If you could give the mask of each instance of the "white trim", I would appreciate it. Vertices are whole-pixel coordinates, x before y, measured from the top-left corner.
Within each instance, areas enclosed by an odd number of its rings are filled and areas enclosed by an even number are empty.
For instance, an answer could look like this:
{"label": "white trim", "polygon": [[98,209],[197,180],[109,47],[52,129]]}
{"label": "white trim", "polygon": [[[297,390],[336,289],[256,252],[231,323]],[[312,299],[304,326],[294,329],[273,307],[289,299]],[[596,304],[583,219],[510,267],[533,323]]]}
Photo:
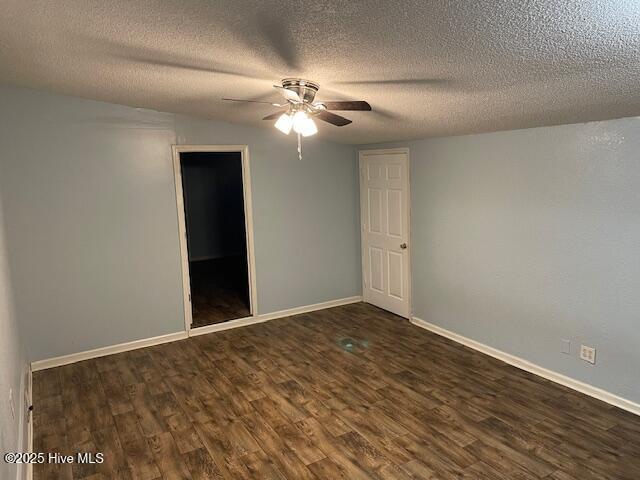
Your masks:
{"label": "white trim", "polygon": [[402,154],[409,154],[409,147],[397,147],[399,148],[381,149],[375,149],[359,150],[359,154],[372,155],[379,155]]}
{"label": "white trim", "polygon": [[361,260],[361,269],[363,299],[366,291],[365,281],[366,277],[365,266],[365,246],[364,239],[362,234],[364,230],[364,215],[363,211],[364,207],[364,193],[362,188],[363,172],[363,156],[398,154],[406,154],[407,162],[407,194],[408,200],[407,205],[408,227],[408,243],[409,247],[406,252],[408,256],[408,273],[407,277],[408,285],[408,299],[409,305],[407,318],[411,319],[413,314],[412,263],[412,245],[411,204],[411,169],[410,150],[407,146],[388,149],[371,149],[358,151],[358,169],[360,208]]}
{"label": "white trim", "polygon": [[[18,421],[18,443],[16,451],[22,451],[26,448],[27,453],[33,453],[33,421],[31,412],[26,408],[25,401],[26,400],[27,405],[32,405],[32,372],[29,364],[25,364],[21,378],[19,401],[17,405],[20,413]],[[28,463],[22,463],[17,465],[16,472],[16,480],[32,480],[32,465]]]}
{"label": "white trim", "polygon": [[[99,357],[179,340],[187,339],[190,333],[182,331],[170,334],[115,345],[58,357],[32,362],[31,367],[32,371],[38,371]],[[354,296],[279,311],[231,321],[220,324],[191,329],[190,335],[195,336],[244,326],[290,316],[338,306],[361,302],[362,296]]]}
{"label": "white trim", "polygon": [[540,366],[531,362],[481,343],[428,322],[417,317],[412,317],[410,321],[417,326],[449,339],[485,354],[503,361],[506,363],[587,395],[640,416],[640,404],[616,395],[612,393]]}
{"label": "white trim", "polygon": [[197,336],[226,330],[245,326],[264,322],[260,315],[253,316],[230,320],[215,324],[191,328],[188,336]]}
{"label": "white trim", "polygon": [[195,328],[190,331],[190,336],[201,335],[264,322],[275,319],[311,312],[323,309],[361,302],[362,296],[354,296],[341,299],[288,309],[270,313],[234,320],[212,325]]}
{"label": "white trim", "polygon": [[[28,422],[28,428],[27,447],[29,453],[33,453],[33,412],[29,411],[27,414]],[[28,397],[29,405],[33,405],[33,371],[31,366],[29,366],[28,377]],[[26,466],[26,480],[33,480],[33,464],[29,462]]]}
{"label": "white trim", "polygon": [[172,145],[172,151],[178,224],[182,271],[183,297],[185,331],[190,334],[192,321],[192,310],[190,296],[189,260],[188,255],[185,214],[180,163],[180,153],[187,152],[237,152],[241,154],[242,164],[243,189],[245,216],[245,223],[249,287],[249,298],[251,318],[256,317],[258,313],[257,302],[256,270],[255,263],[252,202],[249,151],[247,145]]}
{"label": "white trim", "polygon": [[32,362],[31,366],[33,372],[65,365],[81,361],[142,348],[184,339],[188,338],[187,332],[183,331],[174,333],[143,339],[133,341],[76,353]]}

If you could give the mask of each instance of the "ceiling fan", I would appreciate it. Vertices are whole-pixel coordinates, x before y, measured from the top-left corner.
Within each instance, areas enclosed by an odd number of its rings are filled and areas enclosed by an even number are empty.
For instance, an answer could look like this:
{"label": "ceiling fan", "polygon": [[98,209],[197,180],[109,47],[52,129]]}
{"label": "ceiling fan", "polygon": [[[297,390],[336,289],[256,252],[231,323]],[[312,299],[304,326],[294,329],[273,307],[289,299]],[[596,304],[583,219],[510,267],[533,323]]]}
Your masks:
{"label": "ceiling fan", "polygon": [[302,155],[300,138],[316,134],[318,130],[313,117],[339,127],[353,123],[348,119],[329,110],[348,111],[371,111],[371,106],[365,101],[314,101],[319,85],[311,81],[297,78],[282,79],[282,85],[274,85],[284,98],[285,103],[275,103],[263,101],[226,98],[222,99],[228,101],[270,104],[281,109],[264,117],[263,120],[277,120],[274,125],[278,130],[287,135],[293,130],[298,136],[298,151],[300,160]]}

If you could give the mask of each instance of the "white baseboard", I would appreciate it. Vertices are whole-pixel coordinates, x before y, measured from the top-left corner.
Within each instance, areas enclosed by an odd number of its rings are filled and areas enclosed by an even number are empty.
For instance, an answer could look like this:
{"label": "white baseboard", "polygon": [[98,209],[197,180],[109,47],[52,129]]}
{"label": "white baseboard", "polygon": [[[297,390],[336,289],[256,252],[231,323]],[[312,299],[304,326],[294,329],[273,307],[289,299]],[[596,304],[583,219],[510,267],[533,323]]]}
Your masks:
{"label": "white baseboard", "polygon": [[193,336],[201,335],[264,322],[270,320],[314,311],[363,301],[361,296],[354,296],[310,305],[293,308],[276,312],[268,313],[208,326],[191,329],[189,332],[183,331],[155,337],[128,342],[48,359],[32,362],[31,368],[34,372],[90,359],[137,349],[184,339]]}
{"label": "white baseboard", "polygon": [[595,398],[640,416],[640,404],[616,395],[607,391],[545,368],[523,359],[445,329],[416,317],[412,317],[410,321],[415,325],[447,338],[516,367]]}
{"label": "white baseboard", "polygon": [[259,315],[226,321],[218,324],[209,325],[190,329],[189,336],[198,336],[221,331],[237,328],[250,325],[264,322],[267,319],[262,319]]}
{"label": "white baseboard", "polygon": [[81,361],[113,354],[137,349],[169,342],[185,339],[189,336],[184,331],[128,342],[67,355],[32,362],[31,367],[33,372],[42,370],[65,365]]}
{"label": "white baseboard", "polygon": [[310,305],[293,308],[265,314],[260,314],[250,317],[233,320],[218,324],[194,328],[190,330],[190,336],[196,336],[245,326],[260,323],[271,320],[315,311],[323,309],[361,302],[362,296],[354,296]]}

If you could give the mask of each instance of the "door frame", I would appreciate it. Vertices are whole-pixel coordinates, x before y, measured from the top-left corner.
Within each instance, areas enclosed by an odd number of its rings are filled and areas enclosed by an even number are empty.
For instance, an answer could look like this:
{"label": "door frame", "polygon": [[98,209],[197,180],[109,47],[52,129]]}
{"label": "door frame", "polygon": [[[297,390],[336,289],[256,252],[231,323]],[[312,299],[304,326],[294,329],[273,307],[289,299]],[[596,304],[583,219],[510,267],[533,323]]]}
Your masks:
{"label": "door frame", "polygon": [[408,248],[405,253],[408,255],[407,290],[409,307],[408,316],[409,321],[413,316],[413,306],[412,275],[412,247],[411,208],[411,167],[410,150],[408,147],[377,149],[367,149],[358,151],[359,169],[360,211],[361,254],[362,284],[362,293],[364,302],[366,289],[365,284],[366,275],[365,268],[365,245],[363,231],[364,233],[364,208],[365,204],[364,179],[363,157],[367,155],[406,154],[407,160],[407,170],[406,174],[407,180],[407,196],[409,200],[406,210],[407,211],[408,233]]}
{"label": "door frame", "polygon": [[172,152],[176,199],[179,238],[181,258],[185,331],[189,335],[199,333],[206,333],[224,329],[225,323],[192,328],[192,311],[187,237],[181,167],[181,153],[190,152],[217,153],[238,152],[241,156],[244,205],[247,260],[248,269],[250,316],[232,320],[234,323],[244,321],[258,316],[255,260],[251,186],[249,152],[248,145],[172,145]]}

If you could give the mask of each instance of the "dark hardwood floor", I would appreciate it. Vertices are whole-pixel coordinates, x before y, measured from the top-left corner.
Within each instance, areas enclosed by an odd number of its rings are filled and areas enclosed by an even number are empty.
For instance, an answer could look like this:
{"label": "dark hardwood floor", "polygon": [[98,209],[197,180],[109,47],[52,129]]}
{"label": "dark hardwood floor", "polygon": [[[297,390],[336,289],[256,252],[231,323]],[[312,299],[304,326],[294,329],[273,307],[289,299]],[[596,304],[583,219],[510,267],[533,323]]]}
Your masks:
{"label": "dark hardwood floor", "polygon": [[190,262],[190,279],[192,302],[192,328],[221,323],[226,321],[250,316],[248,283],[247,262],[246,256],[234,256],[215,259]]}
{"label": "dark hardwood floor", "polygon": [[478,479],[517,480],[640,479],[640,418],[611,406],[512,367],[412,325],[405,320],[365,304],[353,304],[73,364],[34,374],[34,417],[35,451],[104,452],[106,461],[99,465],[35,465],[35,479],[332,479]]}

